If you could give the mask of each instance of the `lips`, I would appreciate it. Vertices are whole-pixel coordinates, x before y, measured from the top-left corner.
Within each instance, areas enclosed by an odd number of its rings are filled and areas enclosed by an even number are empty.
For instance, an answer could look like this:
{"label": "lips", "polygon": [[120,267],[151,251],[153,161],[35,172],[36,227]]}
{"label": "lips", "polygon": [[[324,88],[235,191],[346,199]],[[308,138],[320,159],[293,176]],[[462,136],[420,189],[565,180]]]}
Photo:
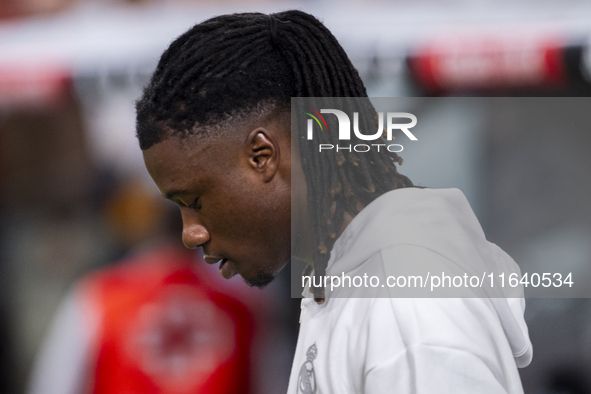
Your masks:
{"label": "lips", "polygon": [[205,256],[204,259],[206,263],[210,264],[215,264],[219,262],[219,272],[225,279],[229,279],[233,277],[236,273],[236,272],[232,266],[232,263],[228,261],[228,259],[215,256]]}
{"label": "lips", "polygon": [[212,265],[217,263],[224,259],[224,258],[217,256],[205,255],[204,258],[205,262],[208,264]]}
{"label": "lips", "polygon": [[233,273],[229,266],[228,261],[227,259],[223,259],[220,261],[219,270],[220,274],[226,279],[230,279],[233,275]]}

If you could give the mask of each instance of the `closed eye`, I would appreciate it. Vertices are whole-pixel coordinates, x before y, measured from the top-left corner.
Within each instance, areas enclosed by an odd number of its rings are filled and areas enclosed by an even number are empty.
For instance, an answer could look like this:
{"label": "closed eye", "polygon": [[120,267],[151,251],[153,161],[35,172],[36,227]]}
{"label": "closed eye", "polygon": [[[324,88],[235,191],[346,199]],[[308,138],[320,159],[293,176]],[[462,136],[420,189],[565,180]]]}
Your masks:
{"label": "closed eye", "polygon": [[194,202],[190,205],[187,207],[189,208],[197,211],[198,210],[202,207],[199,205],[198,204],[199,198],[196,198]]}

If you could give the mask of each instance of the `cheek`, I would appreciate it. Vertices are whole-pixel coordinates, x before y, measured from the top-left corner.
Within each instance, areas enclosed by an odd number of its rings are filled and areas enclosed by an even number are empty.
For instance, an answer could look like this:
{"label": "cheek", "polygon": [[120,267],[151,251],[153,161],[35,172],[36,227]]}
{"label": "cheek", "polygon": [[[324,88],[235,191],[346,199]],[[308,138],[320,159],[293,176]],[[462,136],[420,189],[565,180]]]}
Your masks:
{"label": "cheek", "polygon": [[242,182],[233,182],[230,184],[222,185],[212,197],[211,206],[211,213],[213,229],[227,237],[244,239],[256,232],[260,231],[260,221],[264,207],[263,208],[264,199],[257,190],[250,186],[246,180]]}
{"label": "cheek", "polygon": [[283,249],[290,250],[290,225],[291,208],[290,204],[291,192],[288,184],[284,182],[264,182],[249,173],[245,174],[235,170],[234,176],[225,178],[225,182],[219,183],[216,189],[215,198],[211,200],[215,207],[215,227],[212,233],[229,253],[241,254],[242,259],[258,259],[262,261],[274,259],[279,252],[283,253]]}

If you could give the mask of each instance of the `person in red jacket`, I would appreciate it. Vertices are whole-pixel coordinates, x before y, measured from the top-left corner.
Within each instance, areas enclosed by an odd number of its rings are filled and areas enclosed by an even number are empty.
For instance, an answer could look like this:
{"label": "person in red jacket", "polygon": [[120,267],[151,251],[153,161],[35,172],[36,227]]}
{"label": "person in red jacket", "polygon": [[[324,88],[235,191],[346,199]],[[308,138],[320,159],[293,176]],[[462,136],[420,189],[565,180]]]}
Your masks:
{"label": "person in red jacket", "polygon": [[[82,393],[105,394],[130,393],[188,394],[197,393],[222,394],[244,394],[252,392],[250,381],[254,313],[247,307],[248,297],[241,297],[241,302],[226,289],[221,288],[202,267],[203,263],[197,255],[183,247],[180,242],[172,243],[149,234],[150,245],[146,247],[146,238],[141,234],[131,235],[134,220],[137,215],[145,221],[149,212],[155,214],[158,208],[149,202],[149,198],[132,186],[126,188],[110,207],[108,216],[118,229],[127,228],[129,239],[142,240],[143,245],[128,257],[89,274],[82,278],[65,298],[39,354],[31,378],[28,392],[43,394],[78,394]],[[128,200],[134,200],[135,211],[124,209]],[[145,225],[147,236],[150,226]]]}
{"label": "person in red jacket", "polygon": [[209,286],[206,279],[195,270],[193,257],[177,249],[159,248],[138,255],[111,268],[92,274],[81,283],[78,290],[78,299],[97,315],[88,319],[96,322],[95,348],[96,362],[93,394],[105,394],[129,392],[144,393],[247,393],[249,388],[249,349],[251,333],[251,317],[243,304]]}

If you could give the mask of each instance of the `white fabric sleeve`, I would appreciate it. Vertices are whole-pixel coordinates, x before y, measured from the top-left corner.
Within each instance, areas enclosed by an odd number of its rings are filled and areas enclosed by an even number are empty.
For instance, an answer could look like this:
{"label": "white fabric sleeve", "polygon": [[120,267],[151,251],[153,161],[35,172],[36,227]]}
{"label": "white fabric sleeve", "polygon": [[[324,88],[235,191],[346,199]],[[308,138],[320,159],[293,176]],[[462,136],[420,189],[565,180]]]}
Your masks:
{"label": "white fabric sleeve", "polygon": [[80,394],[85,392],[87,386],[89,359],[92,352],[91,348],[96,331],[96,319],[89,319],[89,311],[84,309],[83,300],[72,290],[62,301],[37,355],[30,376],[26,394]]}
{"label": "white fabric sleeve", "polygon": [[476,355],[460,350],[446,347],[426,346],[412,346],[403,353],[384,361],[367,373],[364,389],[364,393],[381,394],[392,393],[437,394],[506,394],[513,391],[508,391],[493,372],[494,368],[487,365],[485,360],[479,359]]}

